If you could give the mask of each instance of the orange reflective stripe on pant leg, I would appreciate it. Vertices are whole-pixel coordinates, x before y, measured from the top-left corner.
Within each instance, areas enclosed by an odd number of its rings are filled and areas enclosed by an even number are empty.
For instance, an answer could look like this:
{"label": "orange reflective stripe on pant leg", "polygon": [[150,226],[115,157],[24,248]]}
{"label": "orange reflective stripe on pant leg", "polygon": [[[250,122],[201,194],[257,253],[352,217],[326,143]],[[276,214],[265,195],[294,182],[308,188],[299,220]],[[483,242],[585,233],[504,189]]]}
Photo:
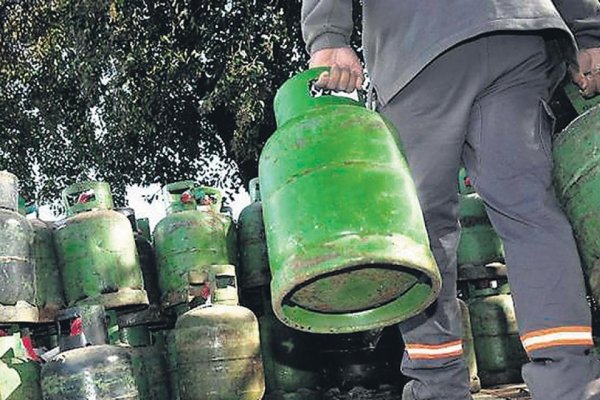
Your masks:
{"label": "orange reflective stripe on pant leg", "polygon": [[438,359],[458,356],[463,353],[462,344],[462,340],[457,340],[455,341],[434,345],[426,344],[406,344],[406,351],[411,359]]}
{"label": "orange reflective stripe on pant leg", "polygon": [[525,349],[528,353],[537,350],[559,346],[593,346],[592,331],[590,326],[569,326],[567,327],[561,327],[538,330],[529,332],[521,336],[521,340]]}

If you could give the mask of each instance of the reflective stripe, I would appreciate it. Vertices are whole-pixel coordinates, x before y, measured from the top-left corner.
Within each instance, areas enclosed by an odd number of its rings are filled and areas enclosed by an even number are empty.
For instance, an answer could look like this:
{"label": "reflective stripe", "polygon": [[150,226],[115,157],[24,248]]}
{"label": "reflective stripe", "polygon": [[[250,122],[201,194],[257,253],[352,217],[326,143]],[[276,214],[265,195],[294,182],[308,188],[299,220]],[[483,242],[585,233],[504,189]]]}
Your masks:
{"label": "reflective stripe", "polygon": [[585,326],[572,326],[568,327],[564,327],[545,329],[530,332],[520,337],[526,351],[529,352],[550,347],[563,346],[593,346],[592,332],[591,327]]}
{"label": "reflective stripe", "polygon": [[406,344],[406,351],[411,359],[436,359],[452,357],[461,355],[463,352],[461,340],[436,345],[418,344]]}

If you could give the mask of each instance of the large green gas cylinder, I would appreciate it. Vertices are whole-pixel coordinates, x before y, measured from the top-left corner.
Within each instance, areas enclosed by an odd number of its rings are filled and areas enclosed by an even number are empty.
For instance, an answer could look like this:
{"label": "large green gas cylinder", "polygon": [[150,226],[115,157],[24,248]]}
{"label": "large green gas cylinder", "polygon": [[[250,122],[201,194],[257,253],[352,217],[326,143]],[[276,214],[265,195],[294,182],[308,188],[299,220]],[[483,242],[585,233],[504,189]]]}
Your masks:
{"label": "large green gas cylinder", "polygon": [[312,69],[290,79],[279,90],[275,99],[275,112],[278,128],[264,148],[259,161],[260,187],[272,277],[273,307],[278,318],[293,328],[320,333],[338,333],[362,331],[396,323],[419,313],[435,300],[440,288],[440,275],[430,250],[424,223],[415,188],[396,133],[388,122],[356,101],[330,95],[315,97],[311,94],[311,84],[324,69]]}
{"label": "large green gas cylinder", "polygon": [[151,341],[151,336],[147,327],[140,325],[135,326],[123,327],[119,329],[120,342],[129,348],[135,375],[140,400],[164,400],[171,399],[169,391],[169,382],[165,358],[160,348],[154,345]]}
{"label": "large green gas cylinder", "polygon": [[270,291],[267,285],[260,291],[265,298],[263,303],[265,307],[264,314],[259,317],[260,338],[265,377],[266,391],[265,400],[285,400],[289,398],[295,400],[316,400],[320,398],[320,359],[315,354],[315,344],[318,335],[295,330],[285,325],[278,320],[272,311],[270,299]]}
{"label": "large green gas cylinder", "polygon": [[219,212],[221,205],[221,197],[218,191],[213,202],[204,188],[199,187],[192,181],[182,181],[166,185],[163,189],[163,197],[167,206],[167,216],[156,225],[153,236],[157,260],[162,303],[163,307],[172,307],[189,301],[188,294],[188,272],[193,271],[206,271],[211,264],[229,264],[231,260],[227,237],[232,225]]}
{"label": "large green gas cylinder", "polygon": [[151,243],[142,233],[138,226],[138,221],[135,216],[135,212],[132,208],[126,207],[116,209],[116,211],[127,217],[131,226],[133,232],[135,243],[139,258],[144,284],[144,288],[146,291],[150,304],[159,304],[160,300],[160,292],[158,286],[158,274],[154,249]]}
{"label": "large green gas cylinder", "polygon": [[4,171],[0,171],[0,323],[34,322],[38,321],[38,311],[35,305],[35,280],[34,265],[32,256],[33,234],[32,226],[26,218],[18,213],[18,181],[15,175]]}
{"label": "large green gas cylinder", "polygon": [[467,174],[464,168],[459,172],[459,217],[461,225],[461,236],[457,253],[458,261],[458,265],[484,265],[489,263],[503,260],[503,248],[502,243],[491,224],[486,212],[484,202],[475,191]]}
{"label": "large green gas cylinder", "polygon": [[20,333],[14,333],[6,336],[0,336],[0,399],[13,400],[42,400],[42,395],[40,385],[40,364],[32,359],[33,354],[31,354],[32,347],[29,348],[29,352],[24,344],[23,338]]}
{"label": "large green gas cylinder", "polygon": [[67,209],[67,219],[55,228],[55,242],[60,264],[66,299],[69,305],[80,304],[102,304],[106,309],[148,305],[148,298],[144,289],[142,275],[134,238],[128,219],[114,210],[109,183],[88,181],[71,185],[63,191],[63,201]]}
{"label": "large green gas cylinder", "polygon": [[584,112],[562,131],[553,137],[552,154],[554,162],[554,180],[555,192],[565,211],[572,225],[591,292],[597,300],[600,300],[600,155],[598,151],[600,144],[600,107],[596,106],[585,111],[589,105],[597,103],[598,99],[587,101],[572,99],[573,104],[579,112]]}
{"label": "large green gas cylinder", "polygon": [[239,216],[238,223],[238,227],[240,263],[239,268],[239,281],[242,304],[253,303],[252,298],[257,296],[261,296],[263,286],[269,286],[271,277],[269,266],[262,209],[260,198],[258,177],[250,180],[249,190],[252,203],[243,209]]}
{"label": "large green gas cylinder", "polygon": [[39,312],[39,322],[46,323],[53,323],[59,310],[65,307],[65,302],[64,295],[54,243],[53,236],[53,231],[47,223],[38,219],[30,219],[34,232],[33,253],[36,277],[36,302]]}
{"label": "large green gas cylinder", "polygon": [[233,265],[212,265],[209,270],[210,296],[207,305],[194,308],[178,318],[175,329],[175,340],[180,400],[261,400],[265,390],[263,368],[260,350],[259,329],[257,319],[251,311],[237,305],[237,289]]}
{"label": "large green gas cylinder", "polygon": [[521,382],[521,366],[527,361],[527,357],[520,341],[514,307],[507,278],[505,265],[494,264],[487,266],[461,268],[459,279],[465,280],[467,285],[466,300],[469,312],[474,340],[478,371],[482,386],[486,387],[496,385]]}
{"label": "large green gas cylinder", "polygon": [[106,320],[102,306],[83,306],[61,311],[57,319],[57,326],[59,334],[59,344],[61,352],[42,367],[42,388],[44,400],[111,400],[118,399],[135,400],[139,399],[132,361],[128,350],[122,347],[105,344],[107,340],[107,333]]}
{"label": "large green gas cylinder", "polygon": [[462,299],[457,299],[461,313],[462,329],[462,341],[464,357],[468,367],[470,380],[470,389],[472,393],[480,392],[481,384],[478,374],[477,362],[474,344],[474,340],[468,306]]}

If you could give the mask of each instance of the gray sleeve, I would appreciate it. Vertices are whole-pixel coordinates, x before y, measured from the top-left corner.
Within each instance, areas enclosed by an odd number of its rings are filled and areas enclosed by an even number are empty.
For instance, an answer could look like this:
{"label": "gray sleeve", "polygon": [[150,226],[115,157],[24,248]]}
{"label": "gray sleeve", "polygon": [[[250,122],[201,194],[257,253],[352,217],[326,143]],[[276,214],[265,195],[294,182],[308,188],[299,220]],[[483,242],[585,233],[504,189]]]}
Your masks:
{"label": "gray sleeve", "polygon": [[301,24],[303,37],[306,44],[306,48],[310,55],[318,50],[326,48],[347,47],[350,45],[350,39],[353,29],[352,6],[352,0],[302,0]]}
{"label": "gray sleeve", "polygon": [[553,0],[555,5],[565,21],[574,34],[580,48],[585,48],[600,47],[600,1],[596,0]]}

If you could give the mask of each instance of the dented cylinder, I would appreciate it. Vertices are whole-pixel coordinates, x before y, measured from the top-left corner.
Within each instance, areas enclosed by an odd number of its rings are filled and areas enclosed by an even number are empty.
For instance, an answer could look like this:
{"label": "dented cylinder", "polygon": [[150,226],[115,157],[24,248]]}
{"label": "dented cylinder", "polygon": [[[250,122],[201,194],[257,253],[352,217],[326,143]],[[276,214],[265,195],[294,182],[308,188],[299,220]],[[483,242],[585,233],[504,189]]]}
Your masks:
{"label": "dented cylinder", "polygon": [[62,223],[55,225],[55,243],[61,269],[66,299],[69,306],[77,304],[102,304],[106,309],[126,307],[140,307],[148,304],[147,294],[144,289],[140,264],[131,227],[126,217],[113,210],[113,203],[109,185],[103,182],[82,182],[67,187],[63,192],[63,201],[67,209],[68,218]]}
{"label": "dented cylinder", "polygon": [[230,222],[219,213],[221,198],[219,192],[214,203],[206,193],[205,188],[197,186],[194,181],[182,181],[166,185],[163,189],[163,195],[167,208],[167,216],[160,221],[156,226],[153,233],[159,279],[162,306],[166,308],[189,302],[188,285],[188,273],[193,272],[201,273],[207,271],[210,265],[217,264],[229,264],[233,257],[230,253],[231,240],[228,236],[234,228]]}
{"label": "dented cylinder", "polygon": [[278,128],[264,147],[259,164],[260,185],[272,278],[273,307],[278,319],[296,329],[321,333],[343,333],[363,331],[393,324],[418,314],[434,301],[440,291],[441,279],[431,251],[414,184],[397,135],[390,124],[380,115],[367,109],[354,100],[328,95],[313,97],[309,88],[324,69],[311,69],[290,79],[280,88],[275,99],[275,110]]}
{"label": "dented cylinder", "polygon": [[38,321],[38,311],[35,305],[35,272],[33,258],[33,229],[29,221],[18,212],[17,177],[5,171],[0,171],[0,323],[21,323]]}
{"label": "dented cylinder", "polygon": [[33,251],[36,276],[36,302],[39,312],[39,318],[40,322],[50,323],[54,321],[60,309],[66,306],[60,273],[54,244],[52,228],[46,223],[38,219],[34,219],[30,221],[34,231]]}

